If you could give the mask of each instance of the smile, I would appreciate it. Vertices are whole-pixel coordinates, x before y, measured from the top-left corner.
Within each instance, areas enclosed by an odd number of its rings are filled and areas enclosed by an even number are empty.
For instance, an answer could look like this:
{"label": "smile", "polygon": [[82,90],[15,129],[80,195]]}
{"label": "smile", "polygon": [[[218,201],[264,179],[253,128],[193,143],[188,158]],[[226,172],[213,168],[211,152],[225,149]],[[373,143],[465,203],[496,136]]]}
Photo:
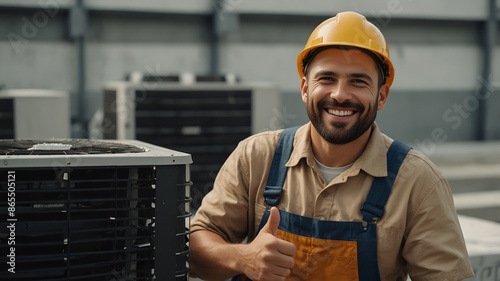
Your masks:
{"label": "smile", "polygon": [[327,109],[328,113],[332,115],[344,117],[345,116],[350,116],[354,114],[354,111],[350,110],[341,110]]}

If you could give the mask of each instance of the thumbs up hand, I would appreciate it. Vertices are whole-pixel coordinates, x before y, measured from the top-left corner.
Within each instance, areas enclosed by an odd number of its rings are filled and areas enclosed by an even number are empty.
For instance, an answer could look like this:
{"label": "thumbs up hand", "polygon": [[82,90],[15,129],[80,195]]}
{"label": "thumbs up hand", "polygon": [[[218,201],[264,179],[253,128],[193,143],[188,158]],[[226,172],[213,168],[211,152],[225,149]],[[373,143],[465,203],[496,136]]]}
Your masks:
{"label": "thumbs up hand", "polygon": [[268,233],[274,236],[276,236],[276,235],[280,221],[280,215],[279,211],[276,207],[272,207],[270,211],[270,214],[267,222],[260,232],[263,232]]}
{"label": "thumbs up hand", "polygon": [[251,279],[256,281],[279,280],[284,280],[289,275],[294,264],[294,259],[293,257],[297,250],[295,245],[287,241],[282,240],[276,237],[277,232],[280,220],[280,214],[277,208],[273,207],[270,211],[270,215],[267,222],[253,241],[242,249],[241,255],[243,262],[242,267],[244,268],[243,273]]}

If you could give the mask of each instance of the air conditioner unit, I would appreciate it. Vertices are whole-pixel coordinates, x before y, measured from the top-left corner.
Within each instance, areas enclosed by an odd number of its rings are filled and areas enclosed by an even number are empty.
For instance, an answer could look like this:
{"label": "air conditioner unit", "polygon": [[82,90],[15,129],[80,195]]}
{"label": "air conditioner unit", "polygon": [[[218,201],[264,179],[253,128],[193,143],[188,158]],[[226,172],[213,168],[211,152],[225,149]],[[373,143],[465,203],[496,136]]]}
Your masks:
{"label": "air conditioner unit", "polygon": [[186,152],[192,155],[194,163],[191,168],[191,174],[193,181],[193,207],[197,207],[206,193],[212,188],[214,179],[225,160],[241,140],[255,133],[265,130],[283,128],[282,108],[280,94],[276,86],[262,83],[248,84],[240,83],[202,82],[190,83],[157,81],[150,79],[146,81],[109,82],[104,87],[104,115],[102,123],[103,139],[135,139]]}
{"label": "air conditioner unit", "polygon": [[0,91],[0,139],[37,139],[66,138],[70,138],[71,122],[69,96],[67,92],[60,91],[33,89],[13,89]]}
{"label": "air conditioner unit", "polygon": [[45,140],[0,140],[0,230],[0,280],[47,281],[80,280],[84,281],[155,280],[187,280],[187,264],[189,225],[190,180],[189,171],[191,155],[137,141]]}

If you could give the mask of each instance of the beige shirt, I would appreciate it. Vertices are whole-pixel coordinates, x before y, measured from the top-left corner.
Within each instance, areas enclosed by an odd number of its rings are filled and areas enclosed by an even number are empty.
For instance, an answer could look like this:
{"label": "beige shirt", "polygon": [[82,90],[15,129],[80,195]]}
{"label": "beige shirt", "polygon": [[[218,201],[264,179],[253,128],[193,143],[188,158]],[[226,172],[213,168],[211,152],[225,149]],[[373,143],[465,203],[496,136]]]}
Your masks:
{"label": "beige shirt", "polygon": [[[461,280],[473,275],[467,252],[448,183],[436,167],[427,157],[415,150],[411,150],[402,164],[386,206],[384,215],[377,224],[378,260],[381,280],[405,280],[408,272],[413,281],[426,280]],[[381,133],[375,123],[367,148],[351,167],[328,183],[325,182],[315,162],[310,143],[310,123],[298,128],[294,141],[294,149],[287,164],[289,168],[278,208],[286,211],[323,220],[346,221],[361,221],[360,207],[367,195],[374,177],[382,177],[387,175],[386,153],[393,140]],[[214,231],[227,241],[234,243],[240,242],[248,236],[250,242],[255,236],[263,213],[266,208],[263,195],[275,148],[281,131],[262,132],[243,140],[229,157],[216,178],[213,190],[206,195],[191,224],[192,233],[202,229]]]}

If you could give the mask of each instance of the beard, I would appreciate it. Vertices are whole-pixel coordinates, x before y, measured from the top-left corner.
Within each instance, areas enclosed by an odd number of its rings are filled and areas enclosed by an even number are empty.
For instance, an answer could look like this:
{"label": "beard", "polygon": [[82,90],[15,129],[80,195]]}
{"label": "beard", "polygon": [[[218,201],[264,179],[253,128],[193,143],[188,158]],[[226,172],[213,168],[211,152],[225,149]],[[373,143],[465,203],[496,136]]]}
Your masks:
{"label": "beard", "polygon": [[[362,105],[357,103],[347,102],[340,103],[335,100],[321,100],[316,107],[311,103],[307,105],[307,113],[312,124],[323,139],[333,144],[346,144],[355,140],[365,133],[373,124],[376,118],[377,111],[375,103],[371,104],[366,108]],[[347,127],[349,123],[343,122],[332,122],[326,124],[323,117],[323,114],[327,114],[324,109],[326,107],[348,108],[350,109],[354,108],[359,116],[354,125],[350,128]],[[377,97],[375,101],[378,101],[378,94]]]}

